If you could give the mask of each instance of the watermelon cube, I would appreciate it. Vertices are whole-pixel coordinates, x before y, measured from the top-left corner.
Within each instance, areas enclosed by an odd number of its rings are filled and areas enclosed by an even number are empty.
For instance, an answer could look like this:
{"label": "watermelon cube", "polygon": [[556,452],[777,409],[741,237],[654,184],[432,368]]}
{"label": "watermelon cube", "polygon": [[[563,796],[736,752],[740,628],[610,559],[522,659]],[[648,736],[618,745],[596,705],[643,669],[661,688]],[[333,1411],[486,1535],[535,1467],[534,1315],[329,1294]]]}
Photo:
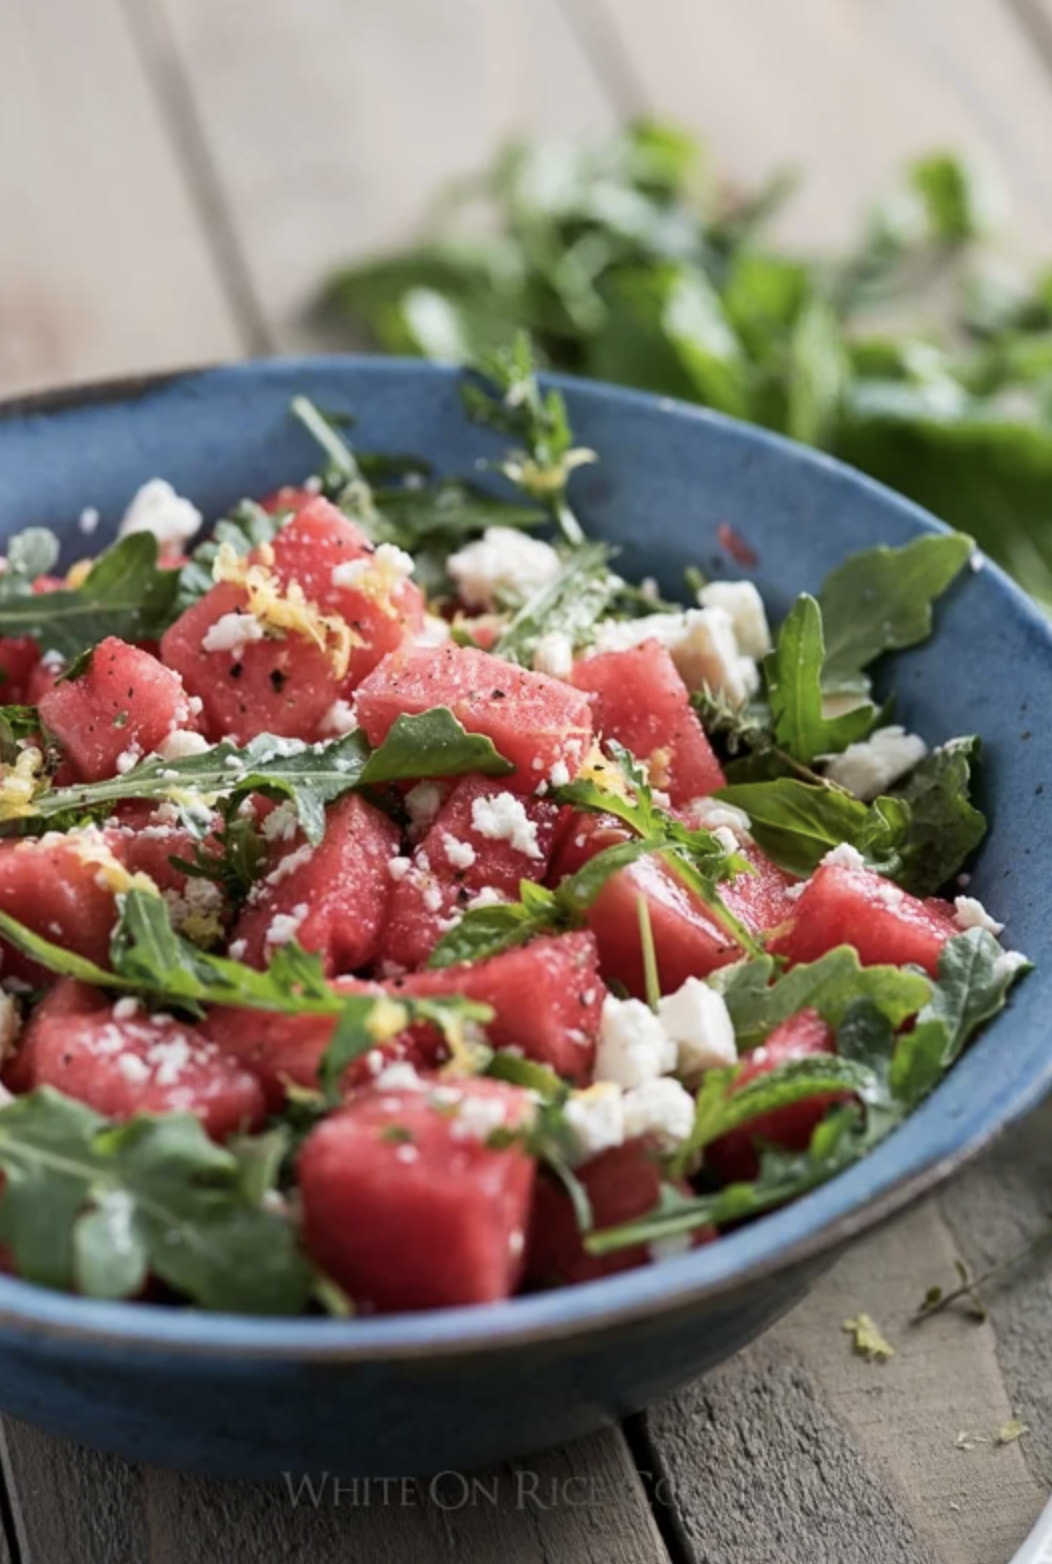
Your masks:
{"label": "watermelon cube", "polygon": [[[81,833],[50,833],[38,839],[0,842],[0,909],[51,942],[108,968],[110,938],[117,916],[113,877],[107,866],[118,869],[104,833],[92,830]],[[0,941],[3,978],[14,978],[41,988],[52,981],[52,974],[5,941]]]}
{"label": "watermelon cube", "polygon": [[724,785],[724,774],[690,702],[689,692],[667,649],[654,639],[627,650],[596,655],[575,664],[572,679],[575,686],[589,695],[596,734],[617,741],[648,766],[652,785],[669,793],[673,805],[683,805]]}
{"label": "watermelon cube", "polygon": [[[402,873],[393,886],[382,949],[387,962],[408,970],[423,964],[452,920],[484,890],[508,900],[517,899],[520,880],[541,880],[546,870],[560,812],[559,807],[544,798],[508,796],[494,815],[494,804],[506,791],[502,782],[484,777],[467,777],[456,784],[414,852],[411,863],[398,865]],[[506,835],[494,835],[502,807],[516,827]]]}
{"label": "watermelon cube", "polygon": [[570,779],[578,770],[591,744],[592,720],[587,696],[561,681],[522,669],[483,651],[447,643],[437,647],[407,646],[385,658],[359,687],[356,702],[359,722],[373,745],[381,743],[400,713],[420,714],[441,705],[449,708],[468,731],[487,735],[499,752],[516,767],[516,774],[503,780],[509,789],[524,793],[533,792],[541,782]]}
{"label": "watermelon cube", "polygon": [[306,1248],[314,1261],[364,1309],[387,1312],[490,1302],[509,1297],[519,1282],[535,1164],[518,1142],[489,1147],[491,1133],[523,1123],[533,1110],[527,1093],[494,1080],[471,1079],[397,1091],[366,1089],[312,1131],[301,1153],[298,1166]]}
{"label": "watermelon cube", "polygon": [[[563,1187],[555,1179],[543,1174],[537,1181],[528,1232],[526,1267],[528,1283],[537,1288],[590,1281],[644,1265],[658,1257],[650,1245],[633,1245],[600,1257],[586,1251],[572,1204]],[[589,1198],[595,1230],[611,1227],[645,1216],[658,1207],[663,1179],[660,1147],[652,1137],[638,1137],[600,1153],[575,1171]],[[714,1229],[703,1229],[691,1237],[695,1247],[716,1237]],[[680,1184],[679,1191],[688,1197],[693,1193],[686,1184]]]}
{"label": "watermelon cube", "polygon": [[386,816],[353,793],[329,808],[323,840],[313,849],[297,835],[290,841],[275,841],[266,871],[253,890],[235,928],[230,953],[250,966],[264,967],[277,947],[294,939],[306,950],[320,954],[327,975],[350,972],[368,964],[377,955],[392,881],[387,866],[399,847],[399,832]]}
{"label": "watermelon cube", "polygon": [[75,678],[55,684],[39,701],[42,721],[60,741],[78,776],[87,782],[111,777],[155,750],[175,729],[194,729],[196,722],[180,677],[147,652],[109,636],[95,648],[87,667]]}
{"label": "watermelon cube", "polygon": [[[759,1171],[758,1147],[765,1143],[788,1150],[805,1151],[812,1134],[830,1106],[846,1100],[846,1094],[825,1093],[759,1115],[710,1144],[705,1151],[705,1166],[723,1183],[754,1179]],[[816,1055],[836,1053],[833,1033],[815,1009],[804,1009],[780,1024],[761,1046],[746,1057],[728,1090],[733,1093],[788,1061]]]}
{"label": "watermelon cube", "polygon": [[895,965],[914,964],[935,977],[941,952],[947,940],[959,933],[950,904],[936,899],[920,900],[872,871],[831,864],[820,866],[794,905],[790,926],[769,946],[774,953],[786,956],[791,963],[810,962],[839,945],[852,944],[864,965],[890,964]]}
{"label": "watermelon cube", "polygon": [[40,650],[36,641],[30,636],[0,637],[0,704],[17,704],[26,700],[31,676],[40,659]]}
{"label": "watermelon cube", "polygon": [[416,973],[389,985],[392,996],[430,997],[459,994],[493,1007],[495,1015],[487,1030],[489,1041],[498,1049],[515,1049],[528,1058],[547,1065],[572,1082],[585,1082],[591,1079],[605,988],[598,974],[596,945],[592,934],[583,932],[541,938],[474,964]]}
{"label": "watermelon cube", "polygon": [[209,1135],[218,1141],[239,1130],[260,1128],[264,1117],[263,1092],[254,1077],[218,1049],[201,1029],[164,1015],[151,1015],[129,998],[112,1003],[106,994],[70,979],[61,979],[33,1011],[17,1053],[4,1072],[4,1084],[17,1093],[49,1085],[106,1116],[123,1122],[138,1113],[188,1112],[199,1118]]}

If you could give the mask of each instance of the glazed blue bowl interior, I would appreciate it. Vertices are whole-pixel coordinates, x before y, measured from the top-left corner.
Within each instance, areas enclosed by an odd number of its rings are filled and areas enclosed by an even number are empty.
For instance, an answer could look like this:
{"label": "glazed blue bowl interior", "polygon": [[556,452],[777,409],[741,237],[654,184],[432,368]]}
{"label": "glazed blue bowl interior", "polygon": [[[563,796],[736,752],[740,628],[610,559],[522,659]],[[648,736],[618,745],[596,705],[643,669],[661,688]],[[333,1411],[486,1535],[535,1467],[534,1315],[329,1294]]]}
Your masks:
{"label": "glazed blue bowl interior", "polygon": [[[898,693],[897,718],[936,742],[961,733],[980,732],[986,744],[982,789],[993,824],[969,887],[1007,924],[1005,940],[1029,953],[1038,968],[925,1105],[865,1161],[799,1202],[686,1256],[595,1283],[490,1307],[361,1320],[256,1320],[78,1299],[0,1277],[0,1328],[10,1339],[49,1331],[113,1354],[136,1345],[175,1353],[351,1360],[482,1352],[558,1338],[584,1340],[597,1328],[725,1298],[821,1253],[913,1196],[1041,1098],[1052,1078],[1046,1019],[1052,997],[1052,833],[1042,828],[1052,749],[1042,715],[1052,680],[1052,635],[1044,619],[1001,571],[986,563],[962,577],[938,609],[936,636],[886,670]],[[53,527],[69,539],[69,558],[87,551],[75,523],[84,506],[98,507],[104,521],[91,546],[108,539],[134,490],[149,477],[165,476],[212,518],[241,498],[302,478],[319,466],[316,448],[287,412],[291,396],[304,391],[324,410],[354,414],[353,438],[362,449],[421,453],[447,474],[469,473],[480,456],[496,454],[503,442],[468,425],[461,412],[455,373],[413,361],[334,358],[255,363],[183,375],[138,388],[115,387],[16,404],[0,412],[0,536],[34,523]],[[906,501],[835,462],[766,433],[678,403],[562,379],[578,440],[600,452],[601,463],[575,475],[573,495],[587,530],[621,545],[625,573],[655,575],[666,594],[682,596],[682,569],[693,562],[712,575],[754,576],[775,618],[849,553],[881,543],[900,544],[939,525]],[[747,542],[758,560],[745,571],[721,550],[719,536],[726,525]]]}

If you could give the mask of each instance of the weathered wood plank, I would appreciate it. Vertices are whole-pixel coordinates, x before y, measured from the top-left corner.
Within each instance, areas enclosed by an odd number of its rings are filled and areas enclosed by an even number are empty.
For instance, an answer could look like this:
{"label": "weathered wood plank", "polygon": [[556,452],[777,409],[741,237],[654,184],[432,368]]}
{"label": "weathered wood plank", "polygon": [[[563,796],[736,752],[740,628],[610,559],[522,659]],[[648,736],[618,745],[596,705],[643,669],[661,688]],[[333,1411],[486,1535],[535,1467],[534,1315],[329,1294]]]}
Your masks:
{"label": "weathered wood plank", "polygon": [[115,0],[50,0],[45,6],[17,0],[0,7],[0,51],[5,81],[0,104],[0,394],[73,378],[86,378],[230,355],[240,348],[203,232]]}
{"label": "weathered wood plank", "polygon": [[742,0],[731,6],[716,0],[653,0],[644,8],[632,0],[568,0],[594,28],[611,27],[617,48],[642,100],[629,106],[678,117],[709,139],[716,167],[743,181],[757,181],[777,166],[798,165],[804,184],[782,222],[785,236],[806,246],[840,241],[855,233],[860,212],[883,191],[902,160],[928,148],[952,147],[996,164],[1013,198],[1014,229],[1028,247],[1047,247],[1052,240],[1052,170],[1044,153],[1052,137],[1052,96],[1041,62],[1003,0],[924,0],[873,0],[865,5],[839,0]]}
{"label": "weathered wood plank", "polygon": [[170,66],[184,72],[258,300],[283,348],[316,342],[302,315],[326,270],[339,261],[408,238],[417,230],[439,185],[451,175],[473,171],[491,156],[500,139],[524,130],[577,133],[611,121],[606,96],[553,0],[388,0],[383,6],[355,7],[338,0],[260,0],[216,6],[209,0],[157,0],[168,20],[173,51]]}
{"label": "weathered wood plank", "polygon": [[[979,1564],[1010,1557],[1041,1508],[1043,1490],[1028,1472],[1021,1445],[998,1448],[993,1441],[1021,1397],[1006,1390],[997,1362],[993,1329],[947,1313],[916,1327],[909,1320],[929,1283],[952,1279],[955,1243],[932,1202],[850,1249],[805,1302],[748,1352],[708,1380],[646,1414],[646,1424],[654,1455],[680,1501],[685,1526],[702,1556],[716,1564],[734,1558],[732,1542],[745,1545],[750,1564],[790,1564],[828,1557],[842,1564],[875,1560]],[[871,1313],[896,1348],[895,1358],[881,1365],[864,1361],[852,1353],[842,1322],[862,1311]],[[983,1191],[1000,1182],[996,1168],[983,1166],[971,1176]],[[968,1451],[956,1447],[961,1433],[986,1440]],[[691,1471],[708,1473],[704,1488],[691,1484]],[[1048,1339],[1047,1284],[1044,1335]]]}
{"label": "weathered wood plank", "polygon": [[23,1564],[192,1564],[222,1559],[224,1564],[251,1564],[280,1559],[292,1564],[336,1564],[355,1557],[383,1564],[489,1564],[498,1559],[517,1564],[667,1564],[667,1555],[623,1439],[615,1432],[600,1434],[524,1462],[473,1475],[443,1474],[438,1479],[342,1482],[313,1473],[311,1488],[292,1473],[288,1482],[269,1486],[201,1481],[158,1471],[140,1470],[9,1422],[8,1480],[18,1500]]}

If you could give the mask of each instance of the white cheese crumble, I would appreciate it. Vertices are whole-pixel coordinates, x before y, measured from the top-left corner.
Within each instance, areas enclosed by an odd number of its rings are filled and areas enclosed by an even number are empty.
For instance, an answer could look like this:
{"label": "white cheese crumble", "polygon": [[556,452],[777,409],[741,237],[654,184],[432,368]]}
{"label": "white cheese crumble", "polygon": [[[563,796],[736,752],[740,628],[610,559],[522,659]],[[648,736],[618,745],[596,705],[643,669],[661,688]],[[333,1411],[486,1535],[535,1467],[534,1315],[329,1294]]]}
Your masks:
{"label": "white cheese crumble", "polygon": [[991,916],[978,898],[958,895],[955,899],[955,922],[960,929],[965,931],[972,928],[980,928],[997,937],[1003,932],[1004,924]]}
{"label": "white cheese crumble", "polygon": [[117,1058],[116,1067],[126,1080],[133,1084],[143,1084],[150,1078],[150,1068],[144,1059],[135,1053],[124,1053]]}
{"label": "white cheese crumble", "polygon": [[709,797],[698,797],[689,802],[684,811],[692,828],[713,831],[722,828],[730,830],[741,843],[750,841],[751,821],[745,810]]}
{"label": "white cheese crumble", "polygon": [[472,826],[482,836],[491,840],[506,840],[512,848],[532,859],[543,860],[543,854],[537,841],[537,824],[529,818],[521,799],[507,792],[502,792],[491,797],[477,797],[472,804]]}
{"label": "white cheese crumble", "polygon": [[272,887],[277,885],[311,861],[314,854],[314,848],[308,843],[306,843],[282,857],[276,866],[265,877],[265,884]]}
{"label": "white cheese crumble", "polygon": [[644,1081],[626,1092],[623,1101],[625,1137],[629,1139],[642,1135],[654,1135],[665,1150],[671,1150],[686,1138],[693,1128],[695,1113],[695,1098],[679,1081],[668,1076]]}
{"label": "white cheese crumble", "polygon": [[459,870],[467,870],[475,864],[477,856],[474,848],[470,843],[460,840],[448,832],[443,834],[442,840],[446,858],[452,867]]}
{"label": "white cheese crumble", "polygon": [[849,745],[843,753],[827,760],[824,771],[829,779],[846,788],[864,802],[871,801],[910,772],[928,753],[927,745],[919,736],[909,733],[900,725],[890,725],[875,731],[866,741]]}
{"label": "white cheese crumble", "polygon": [[412,868],[412,862],[409,857],[401,855],[395,855],[388,860],[387,871],[391,879],[397,882],[405,878]]}
{"label": "white cheese crumble", "polygon": [[600,1081],[612,1081],[626,1090],[639,1085],[644,1081],[665,1074],[676,1066],[677,1047],[659,1020],[643,1002],[636,999],[620,1000],[609,994],[604,1000],[594,1077]]}
{"label": "white cheese crumble", "polygon": [[560,631],[549,631],[538,639],[533,658],[533,670],[563,680],[568,680],[571,676],[574,664],[573,643],[570,636]]}
{"label": "white cheese crumble", "polygon": [[563,1117],[572,1137],[572,1151],[571,1160],[574,1166],[586,1161],[603,1151],[621,1145],[625,1137],[623,1099],[620,1087],[612,1082],[600,1082],[588,1088],[571,1092],[563,1108]]}
{"label": "white cheese crumble", "polygon": [[451,1125],[451,1134],[458,1139],[470,1138],[485,1141],[505,1124],[505,1105],[502,1099],[494,1097],[466,1096],[461,1100],[456,1116]]}
{"label": "white cheese crumble", "polygon": [[265,840],[269,842],[293,840],[299,828],[299,818],[295,803],[291,799],[282,802],[270,811],[264,819],[260,829]]}
{"label": "white cheese crumble", "polygon": [[230,945],[228,954],[230,958],[235,961],[241,961],[247,950],[247,940],[243,938],[234,940]]}
{"label": "white cheese crumble", "polygon": [[632,620],[603,622],[596,631],[595,648],[598,652],[627,650],[649,639],[657,639],[668,651],[691,692],[709,688],[735,705],[742,705],[759,687],[759,671],[755,660],[740,650],[730,613],[723,608],[711,607],[650,615]]}
{"label": "white cheese crumble", "polygon": [[352,560],[334,566],[331,573],[332,586],[339,588],[351,588],[363,585],[372,578],[389,590],[397,587],[412,575],[415,565],[411,555],[396,545],[382,542],[375,551]]}
{"label": "white cheese crumble", "polygon": [[843,841],[835,847],[831,849],[822,857],[821,864],[858,871],[866,869],[865,858],[852,844]]}
{"label": "white cheese crumble", "polygon": [[557,761],[551,767],[548,779],[552,787],[560,787],[565,786],[571,781],[570,769],[564,761]]}
{"label": "white cheese crumble", "polygon": [[351,732],[357,725],[356,713],[353,703],[341,698],[333,702],[322,719],[321,732],[332,733],[338,736]]}
{"label": "white cheese crumble", "polygon": [[561,569],[561,558],[552,546],[515,529],[496,526],[487,529],[482,537],[449,556],[446,562],[448,572],[455,584],[460,598],[468,608],[491,611],[510,600],[521,601],[556,578]]}
{"label": "white cheese crumble", "polygon": [[504,904],[508,898],[491,886],[485,886],[467,902],[465,910],[469,911]]}
{"label": "white cheese crumble", "polygon": [[444,798],[443,790],[434,782],[420,782],[405,795],[405,804],[416,834],[422,834],[433,821],[441,806]]}
{"label": "white cheese crumble", "polygon": [[202,524],[203,518],[200,512],[189,500],[177,494],[169,482],[156,477],[143,485],[133,497],[120,524],[119,533],[121,537],[134,533],[152,532],[162,548],[178,549],[197,533]]}
{"label": "white cheese crumble", "polygon": [[755,659],[761,658],[771,649],[772,641],[763,600],[754,583],[745,580],[712,582],[701,588],[696,595],[702,608],[719,608],[730,616],[739,648],[742,653]]}
{"label": "white cheese crumble", "polygon": [[125,775],[135,767],[142,758],[143,754],[142,747],[136,742],[134,742],[116,758],[116,770],[119,775]]}
{"label": "white cheese crumble", "polygon": [[265,942],[268,946],[278,946],[287,944],[296,938],[303,921],[307,917],[309,909],[307,903],[299,903],[288,913],[277,913],[272,919],[267,931]]}
{"label": "white cheese crumble", "polygon": [[200,734],[191,730],[176,729],[165,737],[157,747],[156,753],[165,761],[174,761],[203,753],[211,747],[208,741]]}
{"label": "white cheese crumble", "polygon": [[263,624],[251,614],[234,611],[222,615],[205,633],[201,642],[202,650],[207,653],[220,652],[240,655],[249,643],[262,640],[266,634]]}
{"label": "white cheese crumble", "polygon": [[424,1084],[413,1065],[406,1061],[395,1061],[386,1065],[374,1080],[378,1090],[385,1091],[411,1090],[416,1091],[423,1089]]}
{"label": "white cheese crumble", "polygon": [[139,1013],[140,1003],[135,997],[127,996],[118,1000],[113,1006],[112,1015],[115,1020],[129,1020],[133,1018]]}
{"label": "white cheese crumble", "polygon": [[676,992],[661,999],[658,1006],[658,1018],[665,1031],[675,1044],[677,1053],[676,1068],[685,1077],[690,1078],[707,1069],[735,1065],[738,1057],[732,1020],[723,996],[700,979],[690,976]]}

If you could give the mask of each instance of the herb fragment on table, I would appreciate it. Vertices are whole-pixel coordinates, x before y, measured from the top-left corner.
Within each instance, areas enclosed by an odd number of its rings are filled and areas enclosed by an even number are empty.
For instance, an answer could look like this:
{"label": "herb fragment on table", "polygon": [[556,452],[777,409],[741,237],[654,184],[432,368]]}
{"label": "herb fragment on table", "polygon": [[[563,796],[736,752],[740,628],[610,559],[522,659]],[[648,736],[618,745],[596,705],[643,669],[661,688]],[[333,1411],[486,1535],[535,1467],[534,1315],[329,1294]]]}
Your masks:
{"label": "herb fragment on table", "polygon": [[862,1312],[855,1317],[844,1321],[842,1329],[851,1336],[853,1349],[856,1354],[872,1362],[882,1362],[888,1360],[895,1355],[895,1349],[886,1339],[872,1318],[868,1313]]}

